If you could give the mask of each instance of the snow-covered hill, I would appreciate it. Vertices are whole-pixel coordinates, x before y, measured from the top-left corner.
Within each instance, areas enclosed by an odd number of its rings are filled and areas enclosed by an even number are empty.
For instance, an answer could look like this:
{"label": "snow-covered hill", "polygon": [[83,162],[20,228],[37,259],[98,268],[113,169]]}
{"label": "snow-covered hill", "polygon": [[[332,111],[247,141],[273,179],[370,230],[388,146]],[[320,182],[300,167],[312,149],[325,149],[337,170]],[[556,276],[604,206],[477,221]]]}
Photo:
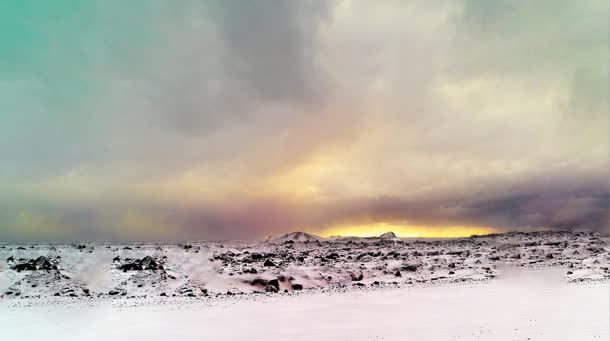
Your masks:
{"label": "snow-covered hill", "polygon": [[277,237],[272,237],[267,240],[267,242],[272,243],[298,242],[301,243],[318,242],[323,241],[323,238],[310,234],[303,232],[293,232]]}
{"label": "snow-covered hill", "polygon": [[383,234],[378,237],[381,239],[398,239],[398,238],[395,233],[390,231],[390,232],[383,233]]}

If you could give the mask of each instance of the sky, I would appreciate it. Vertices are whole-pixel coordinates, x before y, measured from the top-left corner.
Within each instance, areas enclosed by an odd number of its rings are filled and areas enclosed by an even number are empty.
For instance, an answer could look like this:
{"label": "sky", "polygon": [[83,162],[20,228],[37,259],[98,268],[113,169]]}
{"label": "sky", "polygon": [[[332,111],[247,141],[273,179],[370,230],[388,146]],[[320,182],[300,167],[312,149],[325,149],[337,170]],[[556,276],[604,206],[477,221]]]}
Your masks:
{"label": "sky", "polygon": [[588,229],[608,234],[609,205],[608,160],[608,1],[602,0],[321,1],[57,0],[52,2],[23,0],[0,3],[0,241],[255,239],[299,230],[322,235],[372,235],[391,230],[402,236],[456,236],[515,230]]}

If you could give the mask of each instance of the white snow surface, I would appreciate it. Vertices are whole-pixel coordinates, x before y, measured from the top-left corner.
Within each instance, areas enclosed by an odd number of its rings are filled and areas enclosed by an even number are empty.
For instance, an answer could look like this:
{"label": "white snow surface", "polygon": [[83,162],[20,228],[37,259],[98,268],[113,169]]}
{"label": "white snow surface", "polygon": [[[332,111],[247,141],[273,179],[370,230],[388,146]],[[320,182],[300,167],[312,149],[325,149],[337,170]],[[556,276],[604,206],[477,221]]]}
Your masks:
{"label": "white snow surface", "polygon": [[495,281],[468,284],[339,291],[326,290],[268,295],[249,295],[213,300],[170,298],[164,301],[146,300],[135,301],[125,298],[89,302],[62,297],[38,306],[30,299],[0,302],[0,340],[164,340],[172,339],[191,340],[555,340],[609,340],[609,283],[600,281],[583,284],[567,284],[557,270],[507,270]]}
{"label": "white snow surface", "polygon": [[335,237],[326,239],[301,233],[294,233],[262,242],[192,242],[184,244],[105,244],[101,243],[0,245],[0,340],[22,339],[71,340],[165,340],[169,337],[218,340],[576,340],[608,340],[609,240],[594,233],[576,232],[534,232],[498,234],[465,238],[421,240],[395,238],[389,233],[382,238]]}

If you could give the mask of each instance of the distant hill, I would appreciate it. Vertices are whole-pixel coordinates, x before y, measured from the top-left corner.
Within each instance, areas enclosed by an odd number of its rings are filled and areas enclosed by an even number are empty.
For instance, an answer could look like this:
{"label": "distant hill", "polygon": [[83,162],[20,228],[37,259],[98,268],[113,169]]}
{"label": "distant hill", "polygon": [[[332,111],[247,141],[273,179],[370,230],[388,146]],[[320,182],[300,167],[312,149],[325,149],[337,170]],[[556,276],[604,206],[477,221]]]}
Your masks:
{"label": "distant hill", "polygon": [[389,232],[383,233],[383,234],[379,236],[379,238],[384,239],[396,239],[397,237],[395,233],[390,231]]}
{"label": "distant hill", "polygon": [[331,236],[325,240],[340,242],[347,242],[366,243],[370,243],[377,242],[383,240],[402,240],[393,232],[389,231],[379,236],[366,237],[348,236]]}
{"label": "distant hill", "polygon": [[270,237],[266,242],[273,243],[283,243],[287,241],[298,242],[317,242],[325,240],[318,236],[310,234],[303,232],[293,232],[277,237]]}

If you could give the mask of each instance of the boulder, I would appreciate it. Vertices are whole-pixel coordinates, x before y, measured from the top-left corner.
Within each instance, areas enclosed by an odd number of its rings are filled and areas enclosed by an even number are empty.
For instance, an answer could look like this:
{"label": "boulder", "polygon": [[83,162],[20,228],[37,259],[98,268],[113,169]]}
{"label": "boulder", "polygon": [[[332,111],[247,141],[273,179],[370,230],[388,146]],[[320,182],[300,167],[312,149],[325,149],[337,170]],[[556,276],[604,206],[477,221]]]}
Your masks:
{"label": "boulder", "polygon": [[35,259],[31,259],[26,261],[25,259],[20,259],[20,261],[24,261],[23,263],[17,264],[11,268],[19,272],[23,271],[50,270],[57,270],[57,266],[45,257],[41,256]]}
{"label": "boulder", "polygon": [[[122,264],[118,266],[118,270],[119,269],[125,272],[128,271],[156,270],[161,270],[164,268],[160,265],[159,265],[155,259],[149,256],[147,256],[141,259],[133,261],[130,259],[126,259],[127,262]],[[112,261],[114,262],[118,256]]]}
{"label": "boulder", "polygon": [[252,253],[250,256],[251,259],[254,260],[261,260],[263,257],[264,256],[258,253]]}
{"label": "boulder", "polygon": [[13,266],[12,269],[18,271],[16,272],[27,271],[33,271],[37,270],[35,266],[36,265],[34,265],[30,263],[21,263]]}
{"label": "boulder", "polygon": [[339,258],[340,256],[336,253],[332,253],[328,255],[324,258],[335,260]]}
{"label": "boulder", "polygon": [[39,256],[38,258],[34,260],[34,264],[37,270],[49,270],[56,269],[56,266],[50,262],[47,258],[43,256]]}
{"label": "boulder", "polygon": [[256,278],[250,282],[251,285],[256,286],[266,286],[268,283],[268,281],[264,279],[260,278]]}
{"label": "boulder", "polygon": [[276,287],[271,285],[267,285],[264,290],[266,291],[264,292],[271,292],[276,293],[280,290]]}
{"label": "boulder", "polygon": [[405,265],[402,268],[403,271],[413,272],[417,271],[417,265],[409,264]]}
{"label": "boulder", "polygon": [[132,271],[139,271],[143,270],[141,266],[139,264],[135,263],[124,263],[117,268],[123,271],[123,272]]}
{"label": "boulder", "polygon": [[273,279],[273,280],[268,281],[268,285],[275,286],[279,291],[279,281],[277,279]]}
{"label": "boulder", "polygon": [[157,270],[159,267],[158,263],[151,257],[150,256],[146,256],[139,261],[139,265],[145,270]]}
{"label": "boulder", "polygon": [[361,272],[357,273],[359,274],[351,273],[350,274],[351,281],[361,281],[363,278],[363,273]]}

